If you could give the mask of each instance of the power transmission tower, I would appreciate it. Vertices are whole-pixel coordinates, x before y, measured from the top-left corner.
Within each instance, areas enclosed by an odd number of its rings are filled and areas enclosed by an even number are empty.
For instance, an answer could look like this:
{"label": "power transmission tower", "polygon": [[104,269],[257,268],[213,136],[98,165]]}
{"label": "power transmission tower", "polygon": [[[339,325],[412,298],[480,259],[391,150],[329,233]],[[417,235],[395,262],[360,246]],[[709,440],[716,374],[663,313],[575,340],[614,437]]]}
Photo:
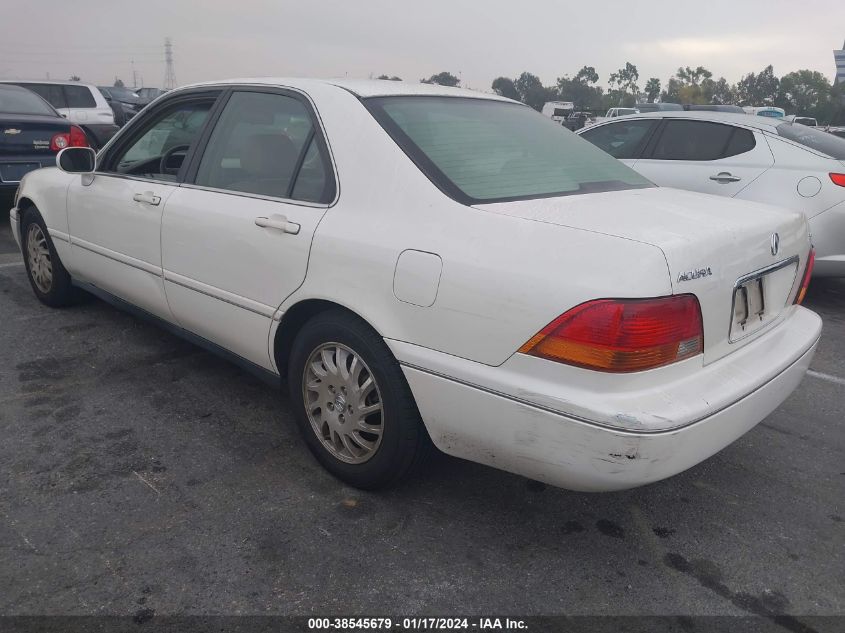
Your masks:
{"label": "power transmission tower", "polygon": [[165,53],[166,71],[163,86],[164,90],[173,90],[176,86],[176,80],[173,61],[172,40],[168,36],[165,40]]}

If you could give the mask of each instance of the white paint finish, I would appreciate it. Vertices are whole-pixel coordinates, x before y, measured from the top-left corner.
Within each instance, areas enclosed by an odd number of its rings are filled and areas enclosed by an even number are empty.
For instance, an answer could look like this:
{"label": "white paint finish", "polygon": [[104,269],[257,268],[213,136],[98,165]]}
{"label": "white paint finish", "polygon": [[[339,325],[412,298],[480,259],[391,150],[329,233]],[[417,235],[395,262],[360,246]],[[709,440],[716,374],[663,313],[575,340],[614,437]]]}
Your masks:
{"label": "white paint finish", "polygon": [[403,302],[422,307],[430,307],[435,303],[442,273],[442,260],[438,255],[415,250],[406,250],[401,253],[397,261],[394,276],[393,290],[396,298]]}
{"label": "white paint finish", "polygon": [[[202,330],[201,335],[262,366],[268,364],[267,334],[272,316],[277,308],[305,279],[312,236],[325,212],[324,208],[186,187],[180,187],[169,199],[165,208],[161,233],[162,255],[168,298],[174,317],[184,328]],[[276,228],[257,227],[255,218],[280,216],[301,227],[295,235]],[[191,297],[185,286],[202,293],[204,297]],[[255,312],[261,313],[266,320],[256,321]],[[175,288],[171,280],[179,282],[182,288]],[[198,318],[197,309],[202,306],[202,316]],[[233,310],[233,306],[242,306],[241,310]]]}
{"label": "white paint finish", "polygon": [[[663,256],[668,264],[672,285],[672,293],[695,293],[701,305],[704,328],[705,360],[710,362],[724,356],[749,339],[733,344],[729,342],[733,288],[737,280],[746,275],[797,255],[805,263],[809,247],[806,219],[799,213],[771,207],[662,188],[645,189],[487,205],[479,207],[494,213],[527,218],[546,226],[571,226],[648,245]],[[618,248],[607,245],[614,250],[612,275],[624,276],[623,267],[636,266],[636,260]],[[658,296],[642,294],[635,277],[628,286],[622,284],[611,294],[596,293],[592,298],[605,297]],[[708,267],[712,275],[689,281],[678,282],[680,273]],[[780,250],[776,257],[770,253],[771,236],[775,231],[780,235]],[[572,267],[576,274],[591,277],[595,271],[582,266]],[[578,252],[583,261],[593,262],[589,253]],[[785,307],[783,296],[778,304],[770,309]]]}
{"label": "white paint finish", "polygon": [[814,271],[814,277],[836,276],[841,277],[845,276],[845,201],[813,217],[810,221],[812,236],[817,255]]}
{"label": "white paint finish", "polygon": [[805,198],[810,198],[815,196],[821,191],[822,185],[821,180],[815,176],[807,176],[798,181],[797,190],[799,195]]}
{"label": "white paint finish", "polygon": [[500,367],[488,366],[398,341],[387,341],[396,358],[405,366],[420,367],[443,376],[565,415],[601,425],[640,431],[664,431],[688,425],[722,410],[776,377],[798,359],[819,336],[822,322],[816,314],[799,306],[789,308],[783,323],[732,354],[706,365],[698,357],[646,372],[617,374],[589,371],[516,353]]}
{"label": "white paint finish", "polygon": [[[161,268],[161,214],[168,197],[178,188],[173,185],[139,179],[97,174],[89,186],[84,186],[79,175],[72,176],[67,198],[69,232],[71,237],[71,253],[66,265],[76,275],[118,296],[126,298],[139,307],[161,318],[170,319],[170,310],[165,297]],[[154,205],[134,200],[135,195],[148,193],[161,198],[161,204]],[[143,271],[150,279],[139,280],[139,271]]]}
{"label": "white paint finish", "polygon": [[[772,262],[769,246],[772,231],[781,232],[781,258],[808,253],[807,224],[798,213],[666,189],[611,192],[472,208],[456,203],[439,191],[385,133],[346,85],[306,80],[249,80],[303,90],[312,99],[324,127],[339,179],[338,201],[328,209],[233,194],[97,175],[90,187],[52,168],[30,173],[20,188],[40,209],[49,228],[70,234],[71,243],[55,242],[72,276],[97,285],[271,370],[274,318],[301,301],[324,298],[354,310],[384,336],[403,363],[414,362],[426,371],[406,368],[416,399],[436,440],[450,452],[549,481],[593,490],[628,487],[667,476],[707,457],[757,422],[787,396],[805,370],[801,362],[785,370],[795,356],[811,348],[817,319],[801,308],[786,308],[770,327],[731,347],[727,343],[732,287],[737,278]],[[546,324],[575,305],[599,297],[661,297],[675,292],[696,293],[704,311],[706,356],[649,372],[611,376],[515,354],[516,350]],[[426,309],[397,300],[394,291],[397,262],[404,251],[436,253],[443,263],[435,301]],[[431,293],[432,271],[416,272],[414,264],[400,276],[399,293],[424,302]],[[687,428],[641,439],[631,428],[658,429],[707,415],[751,393],[744,401]],[[297,235],[255,224],[255,218],[281,215],[301,227]],[[714,275],[678,284],[678,274],[708,264]],[[163,199],[157,208],[132,201],[133,195],[149,191]],[[413,94],[452,94],[449,89],[412,87]],[[484,388],[463,387],[453,377]],[[775,388],[756,386],[770,377]]]}
{"label": "white paint finish", "polygon": [[[678,430],[655,434],[641,434],[598,427],[407,367],[403,368],[435,446],[448,454],[485,464],[564,488],[588,492],[621,490],[658,481],[683,471],[708,458],[744,434],[775,409],[799,384],[815,352],[814,344],[799,360],[762,387],[731,406],[693,425]],[[459,421],[455,419],[455,410],[462,412]]]}

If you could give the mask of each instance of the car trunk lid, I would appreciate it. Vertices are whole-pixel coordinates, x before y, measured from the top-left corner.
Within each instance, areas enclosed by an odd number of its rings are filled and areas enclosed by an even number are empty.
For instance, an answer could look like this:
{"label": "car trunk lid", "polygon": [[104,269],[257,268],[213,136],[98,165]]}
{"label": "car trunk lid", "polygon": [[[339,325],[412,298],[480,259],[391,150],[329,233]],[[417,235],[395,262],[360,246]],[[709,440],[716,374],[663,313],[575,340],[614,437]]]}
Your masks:
{"label": "car trunk lid", "polygon": [[[478,205],[482,210],[591,231],[657,246],[664,254],[674,294],[691,293],[697,296],[701,305],[704,328],[705,362],[716,360],[756,338],[777,321],[794,298],[809,249],[807,225],[802,214],[770,206],[670,189],[651,188],[643,189]],[[631,263],[618,261],[620,269]]]}
{"label": "car trunk lid", "polygon": [[3,157],[27,155],[52,155],[57,153],[50,149],[51,140],[55,134],[69,132],[70,124],[66,121],[57,117],[42,116],[19,114],[5,114],[0,116],[0,161]]}

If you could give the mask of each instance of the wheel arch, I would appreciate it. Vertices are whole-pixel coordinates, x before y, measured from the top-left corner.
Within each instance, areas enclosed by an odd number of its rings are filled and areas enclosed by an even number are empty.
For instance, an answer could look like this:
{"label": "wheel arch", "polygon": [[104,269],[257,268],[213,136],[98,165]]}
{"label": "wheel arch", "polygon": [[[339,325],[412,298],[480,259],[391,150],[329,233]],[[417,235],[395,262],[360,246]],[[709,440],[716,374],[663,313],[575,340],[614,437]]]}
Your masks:
{"label": "wheel arch", "polygon": [[291,306],[284,312],[273,336],[271,353],[281,378],[286,379],[288,361],[293,342],[301,329],[311,318],[323,312],[335,310],[347,313],[359,319],[381,336],[379,330],[367,319],[359,313],[346,306],[327,299],[310,298],[301,300]]}

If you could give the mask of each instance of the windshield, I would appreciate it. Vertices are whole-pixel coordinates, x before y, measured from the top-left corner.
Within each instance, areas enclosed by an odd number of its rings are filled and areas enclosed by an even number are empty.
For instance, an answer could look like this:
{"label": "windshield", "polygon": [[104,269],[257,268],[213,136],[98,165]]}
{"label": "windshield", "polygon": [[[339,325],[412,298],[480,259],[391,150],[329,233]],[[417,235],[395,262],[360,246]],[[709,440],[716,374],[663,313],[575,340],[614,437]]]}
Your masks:
{"label": "windshield", "polygon": [[508,102],[471,98],[402,96],[366,99],[365,105],[397,143],[438,187],[457,201],[468,204],[518,200],[652,186],[649,181],[583,139],[526,106]]}
{"label": "windshield", "polygon": [[42,115],[53,116],[57,116],[56,112],[44,100],[34,93],[22,88],[6,86],[0,86],[0,113]]}
{"label": "windshield", "polygon": [[810,149],[838,160],[845,160],[845,140],[827,132],[822,131],[804,125],[788,123],[777,124],[776,130],[780,136],[800,144]]}
{"label": "windshield", "polygon": [[123,102],[134,103],[139,100],[139,96],[134,92],[126,88],[114,87],[105,88],[110,94],[112,98]]}

